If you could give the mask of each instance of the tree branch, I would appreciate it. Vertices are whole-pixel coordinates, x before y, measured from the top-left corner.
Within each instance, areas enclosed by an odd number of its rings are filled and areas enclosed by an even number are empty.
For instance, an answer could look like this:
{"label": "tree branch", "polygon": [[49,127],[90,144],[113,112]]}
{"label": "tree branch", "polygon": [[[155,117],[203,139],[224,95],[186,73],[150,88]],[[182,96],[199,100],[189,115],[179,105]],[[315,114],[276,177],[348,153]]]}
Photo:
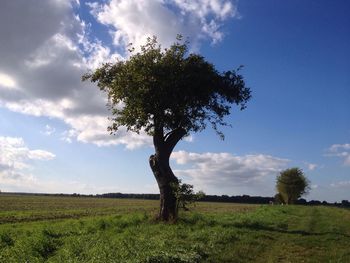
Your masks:
{"label": "tree branch", "polygon": [[169,132],[164,135],[164,141],[167,141],[168,137],[176,131],[176,130],[176,129]]}
{"label": "tree branch", "polygon": [[160,124],[159,126],[155,126],[154,131],[153,138],[153,142],[155,149],[157,155],[159,155],[159,152],[161,152],[164,146],[164,133],[163,128]]}
{"label": "tree branch", "polygon": [[186,130],[180,127],[179,127],[168,133],[165,137],[164,141],[168,155],[170,156],[174,148],[180,139],[181,139],[187,134]]}

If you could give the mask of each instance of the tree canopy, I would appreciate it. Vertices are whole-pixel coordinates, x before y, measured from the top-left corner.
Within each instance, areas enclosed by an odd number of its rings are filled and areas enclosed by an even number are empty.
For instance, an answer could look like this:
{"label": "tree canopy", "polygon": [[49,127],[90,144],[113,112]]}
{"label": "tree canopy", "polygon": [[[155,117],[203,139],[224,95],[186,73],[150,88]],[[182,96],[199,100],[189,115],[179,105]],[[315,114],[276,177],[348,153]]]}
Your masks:
{"label": "tree canopy", "polygon": [[152,136],[156,154],[150,156],[149,160],[150,166],[157,181],[160,191],[160,207],[159,218],[163,220],[177,219],[177,197],[175,189],[179,186],[179,181],[170,168],[169,159],[172,152],[177,143],[187,134],[204,130],[209,123],[223,139],[223,134],[217,126],[228,125],[223,118],[230,113],[232,104],[239,105],[243,110],[251,96],[250,90],[245,84],[243,77],[238,73],[239,69],[219,73],[212,64],[206,61],[201,55],[188,53],[188,43],[183,41],[181,36],[178,36],[177,41],[167,49],[162,49],[156,38],[149,38],[146,44],[142,46],[140,52],[130,49],[131,55],[127,60],[104,64],[93,72],[88,73],[83,76],[83,80],[90,80],[97,83],[98,87],[108,95],[108,106],[112,114],[112,124],[109,128],[110,133],[114,133],[121,127],[126,127],[128,131],[138,132],[143,131]]}
{"label": "tree canopy", "polygon": [[301,169],[295,167],[293,168],[287,169],[283,171],[277,176],[276,189],[278,193],[286,204],[291,204],[298,200],[302,195],[307,194],[310,189],[310,182],[306,177]]}
{"label": "tree canopy", "polygon": [[187,133],[200,131],[204,129],[208,123],[222,136],[224,135],[218,130],[218,125],[228,125],[222,118],[230,113],[231,104],[235,103],[244,109],[251,96],[250,89],[246,87],[242,76],[235,70],[219,73],[212,64],[206,61],[200,54],[188,54],[187,43],[182,41],[181,37],[177,37],[178,41],[169,48],[163,51],[155,36],[142,46],[140,52],[135,53],[134,49],[130,49],[131,55],[129,59],[115,63],[106,63],[94,72],[83,75],[83,80],[89,79],[97,84],[100,89],[108,94],[109,103],[108,105],[113,115],[112,119],[113,123],[108,129],[113,133],[120,127],[125,126],[129,130],[136,132],[143,130],[152,136],[155,127],[163,129],[168,132],[181,127]]}

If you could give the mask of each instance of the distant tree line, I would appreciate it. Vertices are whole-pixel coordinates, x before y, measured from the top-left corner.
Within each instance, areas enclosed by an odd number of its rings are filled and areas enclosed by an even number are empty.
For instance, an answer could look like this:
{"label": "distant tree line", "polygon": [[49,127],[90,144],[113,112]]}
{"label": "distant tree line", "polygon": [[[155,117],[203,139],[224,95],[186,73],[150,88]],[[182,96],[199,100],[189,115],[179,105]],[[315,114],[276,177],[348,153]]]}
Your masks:
{"label": "distant tree line", "polygon": [[132,194],[114,193],[106,193],[102,194],[97,194],[96,197],[107,198],[115,198],[138,199],[155,200],[159,200],[160,196],[159,194]]}
{"label": "distant tree line", "polygon": [[[136,199],[159,200],[159,194],[143,194],[121,193],[108,193],[92,195],[92,194],[88,195],[76,193],[72,194],[59,194],[37,193],[29,193],[1,192],[1,195],[14,195],[12,194],[21,195],[26,195],[49,196],[54,196],[77,197],[86,197],[109,198],[115,198]],[[229,196],[227,195],[206,195],[198,201],[211,202],[220,202],[233,203],[256,204],[268,204],[275,203],[275,198],[273,197],[252,196],[248,195]],[[337,202],[331,203],[331,202],[315,200],[307,201],[306,199],[300,198],[294,203],[301,205],[321,205],[343,207],[350,208],[350,201],[346,200],[342,200],[341,202]]]}
{"label": "distant tree line", "polygon": [[[208,202],[220,202],[233,203],[256,204],[268,204],[275,203],[275,198],[273,197],[252,196],[248,195],[229,196],[227,195],[206,195],[203,197],[201,197],[199,201]],[[112,193],[104,193],[106,194],[95,195],[95,197],[106,198],[121,198],[140,199],[155,200],[159,200],[159,194],[134,194]],[[324,205],[333,206],[350,207],[350,201],[346,200],[342,200],[339,204],[339,202],[330,203],[332,202],[314,200],[308,201],[306,199],[300,198],[294,203],[301,205]]]}

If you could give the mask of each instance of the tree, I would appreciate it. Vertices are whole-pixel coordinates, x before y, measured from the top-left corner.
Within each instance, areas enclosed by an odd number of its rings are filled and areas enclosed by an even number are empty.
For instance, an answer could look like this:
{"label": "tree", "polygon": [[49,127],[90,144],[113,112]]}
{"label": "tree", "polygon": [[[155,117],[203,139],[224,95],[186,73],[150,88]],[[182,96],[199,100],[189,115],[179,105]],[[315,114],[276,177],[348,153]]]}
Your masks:
{"label": "tree", "polygon": [[274,198],[274,202],[277,204],[283,204],[284,202],[284,200],[281,194],[280,193],[276,193],[278,194],[275,194]]}
{"label": "tree", "polygon": [[305,176],[302,170],[298,168],[291,168],[283,171],[277,176],[276,181],[276,188],[278,193],[286,204],[293,204],[299,198],[303,195],[308,193],[310,189],[310,182]]}
{"label": "tree", "polygon": [[175,195],[177,202],[176,207],[177,213],[180,208],[186,211],[190,210],[189,209],[189,205],[190,205],[199,200],[205,197],[205,193],[202,191],[198,191],[196,194],[193,189],[193,185],[182,183],[181,180],[178,180],[178,183],[172,185]]}
{"label": "tree", "polygon": [[108,107],[112,114],[112,123],[108,130],[113,134],[121,127],[126,127],[128,131],[138,132],[144,132],[153,137],[155,152],[149,159],[149,163],[158,184],[160,192],[160,204],[159,219],[164,220],[176,219],[176,198],[171,186],[179,181],[170,168],[169,159],[174,148],[179,141],[191,132],[199,132],[206,128],[209,123],[220,137],[224,138],[223,133],[218,130],[218,125],[228,125],[223,118],[230,113],[232,103],[240,106],[241,111],[246,107],[246,103],[251,97],[250,89],[246,87],[243,77],[235,70],[219,73],[212,64],[206,61],[202,56],[195,54],[188,54],[188,43],[183,41],[179,35],[176,42],[169,48],[163,50],[155,37],[149,38],[146,44],[141,47],[141,51],[136,53],[133,48],[128,49],[131,53],[129,58],[125,61],[119,61],[114,64],[108,63],[104,64],[93,72],[88,73],[83,76],[83,80],[89,80],[97,83],[98,87],[108,95]]}

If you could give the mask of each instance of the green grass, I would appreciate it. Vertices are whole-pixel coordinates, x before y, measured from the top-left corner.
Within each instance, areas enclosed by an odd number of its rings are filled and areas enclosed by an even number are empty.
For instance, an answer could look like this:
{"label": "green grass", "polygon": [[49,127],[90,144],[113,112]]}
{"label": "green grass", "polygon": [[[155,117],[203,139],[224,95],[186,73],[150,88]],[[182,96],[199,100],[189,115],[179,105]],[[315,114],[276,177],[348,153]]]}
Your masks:
{"label": "green grass", "polygon": [[66,197],[44,196],[32,196],[0,195],[0,223],[23,222],[52,219],[79,218],[85,216],[89,216],[108,215],[118,213],[124,214],[130,212],[156,211],[157,201],[143,200],[113,199],[92,198],[82,197]]}
{"label": "green grass", "polygon": [[146,263],[187,262],[342,262],[350,262],[350,210],[326,207],[280,206],[265,206],[209,203],[200,203],[190,212],[183,212],[176,224],[159,223],[154,220],[158,202],[141,200],[82,198],[23,196],[0,196],[0,262],[142,262]]}

